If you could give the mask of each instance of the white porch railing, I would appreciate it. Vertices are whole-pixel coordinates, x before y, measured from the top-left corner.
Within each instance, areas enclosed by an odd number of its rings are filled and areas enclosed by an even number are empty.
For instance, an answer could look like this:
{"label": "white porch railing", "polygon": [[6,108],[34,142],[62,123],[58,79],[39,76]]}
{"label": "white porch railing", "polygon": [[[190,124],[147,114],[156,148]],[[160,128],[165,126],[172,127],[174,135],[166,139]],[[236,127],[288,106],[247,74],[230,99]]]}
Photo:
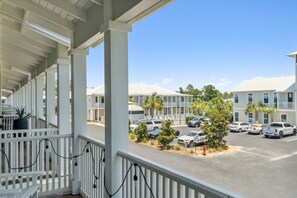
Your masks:
{"label": "white porch railing", "polygon": [[[80,145],[81,151],[88,141],[91,149],[88,155],[83,155],[80,160],[81,164],[80,169],[82,177],[81,181],[81,185],[80,192],[83,196],[88,197],[93,197],[100,198],[104,197],[103,170],[104,172],[103,165],[103,154],[104,144],[94,139],[87,137],[83,136],[79,136],[80,138]],[[94,162],[93,160],[92,155],[93,153],[94,158]],[[99,177],[97,178],[99,179],[95,179],[95,176]],[[94,188],[94,185],[96,185],[96,188]]]}
{"label": "white porch railing", "polygon": [[[124,180],[126,173],[128,172],[127,178],[123,185],[122,194],[122,198],[153,198],[151,197],[158,198],[204,198],[219,197],[226,198],[239,197],[238,195],[231,193],[212,185],[194,178],[189,177],[170,169],[161,166],[155,163],[132,154],[122,152],[118,152],[118,156],[122,158],[122,179]],[[103,178],[104,168],[103,162],[104,154],[104,144],[89,137],[80,136],[80,144],[81,150],[88,142],[91,146],[93,151],[94,163],[91,154],[87,155],[83,155],[81,159],[81,187],[80,192],[83,196],[100,198],[104,196],[104,176]],[[94,172],[98,178],[96,183],[95,181]],[[134,176],[136,174],[138,179],[135,183]],[[96,184],[96,188],[92,188],[94,184]],[[136,167],[132,164],[137,163]],[[138,167],[141,167],[142,173]]]}
{"label": "white porch railing", "polygon": [[[46,195],[56,193],[63,193],[71,191],[70,184],[72,174],[71,161],[66,159],[58,158],[54,151],[65,157],[70,157],[72,150],[72,135],[58,135],[58,129],[32,129],[30,130],[24,130],[2,131],[0,133],[2,138],[0,140],[1,149],[0,156],[0,165],[1,163],[0,173],[13,173],[21,171],[23,172],[40,171],[44,173],[38,177],[38,184],[40,184],[40,195]],[[29,180],[19,181],[18,178],[13,177],[4,181],[5,185],[9,185],[13,188],[19,185],[22,187],[30,182]],[[8,163],[4,154],[5,152],[9,160]],[[45,138],[51,140],[46,142]]]}
{"label": "white porch railing", "polygon": [[278,110],[279,109],[284,109],[291,110],[295,110],[295,106],[294,102],[279,102]]}
{"label": "white porch railing", "polygon": [[17,116],[15,115],[3,115],[2,121],[3,125],[2,131],[3,130],[13,130],[13,120],[17,118]]}

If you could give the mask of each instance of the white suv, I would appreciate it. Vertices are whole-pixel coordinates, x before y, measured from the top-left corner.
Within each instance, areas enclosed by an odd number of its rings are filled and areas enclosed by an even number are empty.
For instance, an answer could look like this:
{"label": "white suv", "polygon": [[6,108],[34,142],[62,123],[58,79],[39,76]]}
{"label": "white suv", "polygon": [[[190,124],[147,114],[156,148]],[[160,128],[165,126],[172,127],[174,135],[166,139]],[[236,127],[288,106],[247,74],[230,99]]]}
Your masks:
{"label": "white suv", "polygon": [[162,121],[153,119],[148,119],[150,120],[141,120],[135,123],[130,125],[130,129],[133,133],[134,132],[136,128],[141,124],[139,123],[146,122],[148,131],[151,131],[162,127]]}

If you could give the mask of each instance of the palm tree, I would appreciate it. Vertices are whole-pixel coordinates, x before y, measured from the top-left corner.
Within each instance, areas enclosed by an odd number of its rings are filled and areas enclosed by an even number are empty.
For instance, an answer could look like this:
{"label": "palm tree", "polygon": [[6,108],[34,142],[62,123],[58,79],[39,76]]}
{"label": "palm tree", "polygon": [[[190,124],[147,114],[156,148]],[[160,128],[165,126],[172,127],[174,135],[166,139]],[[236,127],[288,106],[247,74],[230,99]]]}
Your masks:
{"label": "palm tree", "polygon": [[154,113],[156,109],[158,114],[160,110],[162,110],[164,106],[163,101],[163,100],[160,96],[159,97],[155,91],[151,96],[147,97],[145,97],[145,100],[143,108],[146,110],[150,110],[150,114],[153,118],[154,117]]}
{"label": "palm tree", "polygon": [[271,122],[273,122],[273,116],[274,114],[277,110],[276,106],[272,106],[274,107],[267,107],[263,108],[263,112],[269,114],[270,114]]}
{"label": "palm tree", "polygon": [[255,103],[251,102],[249,102],[247,106],[246,105],[245,114],[247,115],[249,113],[254,113],[255,115],[255,120],[258,121],[258,116],[259,112],[264,112],[264,110],[268,107],[261,101],[259,101],[257,106]]}

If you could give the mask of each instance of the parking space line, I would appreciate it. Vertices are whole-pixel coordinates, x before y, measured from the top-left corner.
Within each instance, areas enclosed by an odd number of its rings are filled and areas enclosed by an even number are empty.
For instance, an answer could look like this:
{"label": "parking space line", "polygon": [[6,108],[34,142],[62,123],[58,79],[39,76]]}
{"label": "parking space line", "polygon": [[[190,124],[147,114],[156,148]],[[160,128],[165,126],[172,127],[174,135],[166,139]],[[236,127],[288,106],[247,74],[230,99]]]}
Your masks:
{"label": "parking space line", "polygon": [[[269,156],[264,155],[257,153],[246,150],[241,150],[239,151],[244,153],[256,155],[261,157],[271,159]],[[253,150],[254,150],[254,149],[253,148]]]}
{"label": "parking space line", "polygon": [[286,142],[288,142],[297,141],[297,138],[292,139],[286,140]]}
{"label": "parking space line", "polygon": [[295,155],[297,155],[297,151],[293,153],[288,155],[285,155],[278,157],[273,158],[269,161],[276,161],[291,157]]}

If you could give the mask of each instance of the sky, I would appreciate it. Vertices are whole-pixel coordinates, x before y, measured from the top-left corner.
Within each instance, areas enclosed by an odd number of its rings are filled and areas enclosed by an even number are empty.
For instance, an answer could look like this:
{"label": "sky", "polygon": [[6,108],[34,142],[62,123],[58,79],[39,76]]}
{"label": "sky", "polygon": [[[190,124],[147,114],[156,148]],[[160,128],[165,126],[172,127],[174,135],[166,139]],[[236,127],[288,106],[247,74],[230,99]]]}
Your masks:
{"label": "sky", "polygon": [[[189,83],[199,89],[208,84],[212,84],[221,91],[232,91],[241,81],[262,77],[291,76],[295,74],[294,59],[287,57],[289,53],[297,51],[297,15],[296,10],[297,0],[251,0],[247,1],[229,0],[177,0],[141,21],[133,25],[132,31],[129,35],[129,83],[143,83],[157,85],[177,91],[181,87],[185,88]],[[104,84],[104,62],[103,45],[90,49],[87,61],[87,81],[88,87],[94,87]]]}

